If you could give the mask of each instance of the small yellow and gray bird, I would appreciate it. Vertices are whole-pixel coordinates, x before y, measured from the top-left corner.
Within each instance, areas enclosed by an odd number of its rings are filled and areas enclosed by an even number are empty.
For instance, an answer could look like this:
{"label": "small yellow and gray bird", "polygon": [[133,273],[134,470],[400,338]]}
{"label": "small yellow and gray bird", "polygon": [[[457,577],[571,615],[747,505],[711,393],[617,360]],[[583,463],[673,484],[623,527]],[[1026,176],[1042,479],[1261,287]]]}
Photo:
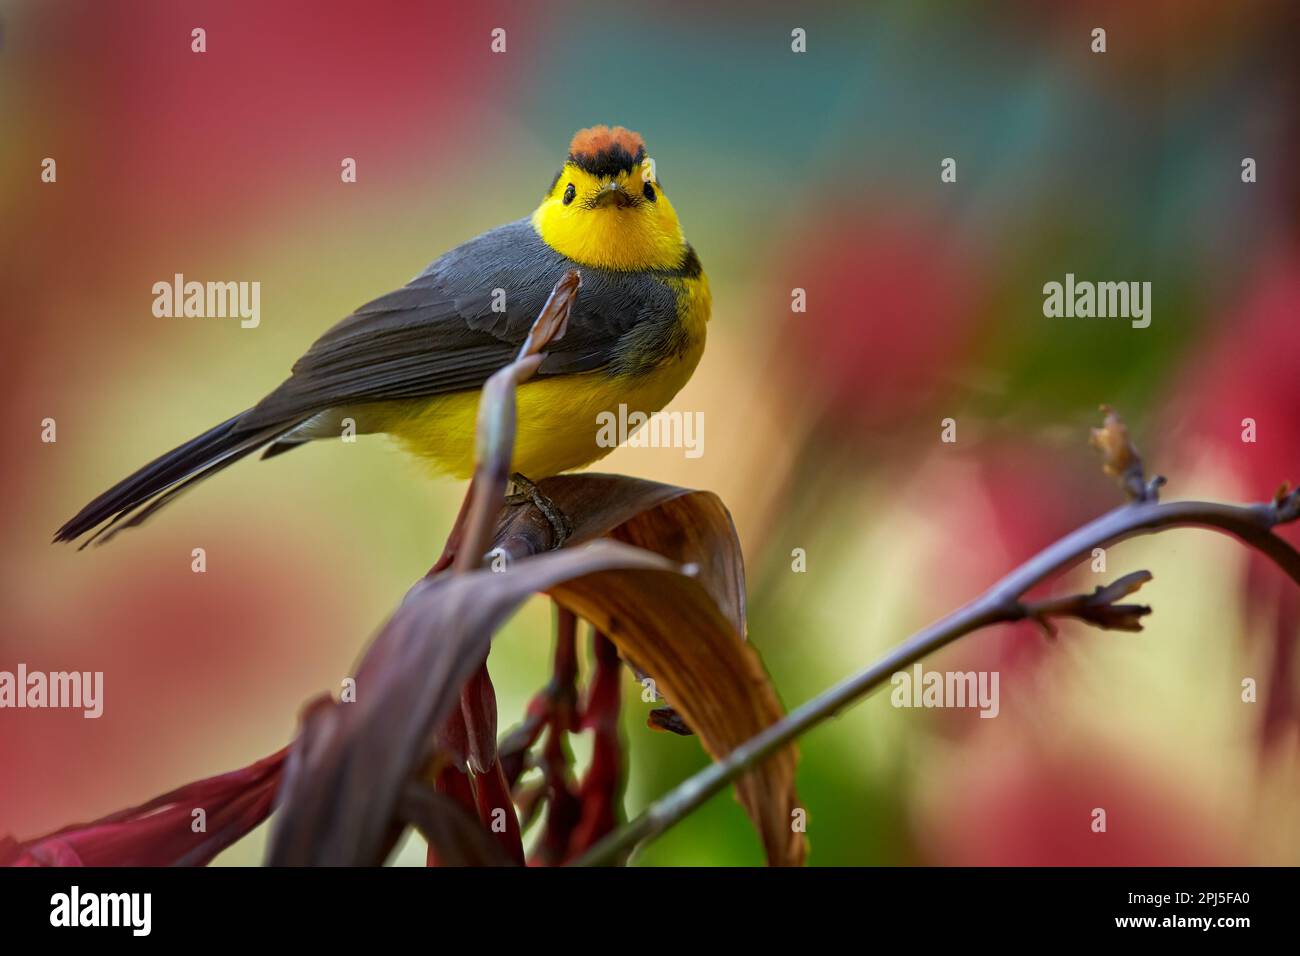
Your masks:
{"label": "small yellow and gray bird", "polygon": [[349,418],[358,433],[386,433],[443,473],[466,478],[473,470],[476,414],[480,387],[495,371],[512,361],[557,280],[576,267],[583,283],[563,338],[551,344],[537,375],[519,388],[513,470],[534,480],[585,466],[613,450],[598,442],[598,415],[625,407],[649,415],[665,406],[690,378],[702,354],[711,304],[708,282],[636,132],[599,126],[575,134],[567,158],[533,215],[491,230],[439,257],[408,284],[357,309],[318,339],[294,366],[289,378],[252,407],[152,461],[93,500],[55,534],[55,541],[106,540],[123,528],[138,525],[181,492],[259,448],[268,458],[316,439],[340,437]]}

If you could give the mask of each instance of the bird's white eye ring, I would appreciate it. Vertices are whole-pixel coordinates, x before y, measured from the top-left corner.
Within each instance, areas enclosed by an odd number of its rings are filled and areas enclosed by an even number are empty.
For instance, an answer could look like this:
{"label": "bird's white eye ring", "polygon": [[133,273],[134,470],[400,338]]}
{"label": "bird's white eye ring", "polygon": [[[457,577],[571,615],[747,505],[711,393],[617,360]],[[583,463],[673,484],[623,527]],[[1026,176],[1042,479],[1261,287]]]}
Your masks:
{"label": "bird's white eye ring", "polygon": [[643,161],[642,168],[642,175],[643,181],[649,183],[657,181],[655,162],[652,158],[647,158]]}

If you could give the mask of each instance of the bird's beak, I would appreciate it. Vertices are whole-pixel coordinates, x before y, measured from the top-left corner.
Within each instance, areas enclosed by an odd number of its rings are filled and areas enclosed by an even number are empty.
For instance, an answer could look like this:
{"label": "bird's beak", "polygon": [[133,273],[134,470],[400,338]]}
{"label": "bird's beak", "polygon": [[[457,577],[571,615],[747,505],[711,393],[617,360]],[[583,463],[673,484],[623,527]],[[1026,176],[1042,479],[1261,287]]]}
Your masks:
{"label": "bird's beak", "polygon": [[614,206],[618,208],[623,208],[632,204],[632,199],[625,189],[616,182],[609,182],[596,195],[593,202],[593,207]]}

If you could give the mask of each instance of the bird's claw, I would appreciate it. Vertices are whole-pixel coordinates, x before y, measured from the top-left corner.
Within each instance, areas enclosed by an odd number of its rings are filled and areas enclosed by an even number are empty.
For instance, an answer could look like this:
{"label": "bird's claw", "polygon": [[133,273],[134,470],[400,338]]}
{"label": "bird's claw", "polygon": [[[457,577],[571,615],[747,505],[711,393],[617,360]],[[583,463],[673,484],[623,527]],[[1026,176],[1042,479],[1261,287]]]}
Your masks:
{"label": "bird's claw", "polygon": [[573,524],[567,515],[555,505],[553,501],[541,492],[535,483],[519,473],[511,474],[512,492],[505,499],[507,505],[531,503],[546,519],[552,530],[553,536],[552,551],[561,548],[574,531]]}

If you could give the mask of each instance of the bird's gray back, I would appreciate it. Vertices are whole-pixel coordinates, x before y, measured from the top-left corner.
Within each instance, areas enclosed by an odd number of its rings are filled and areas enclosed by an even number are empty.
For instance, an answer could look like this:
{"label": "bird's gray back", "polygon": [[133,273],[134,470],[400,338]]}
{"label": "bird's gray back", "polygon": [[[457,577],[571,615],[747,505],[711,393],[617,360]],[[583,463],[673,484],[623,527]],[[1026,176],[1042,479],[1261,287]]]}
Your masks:
{"label": "bird's gray back", "polygon": [[607,370],[612,374],[635,374],[659,363],[674,346],[678,319],[676,280],[699,273],[699,262],[688,246],[679,270],[624,272],[581,266],[552,249],[538,235],[527,218],[488,231],[439,257],[405,286],[365,304],[320,337],[295,365],[292,376],[247,414],[247,425],[294,418],[330,408],[358,403],[430,396],[480,387],[489,375],[512,360],[556,283],[569,269],[578,269],[583,281],[564,338],[552,345],[538,373],[545,375]]}

